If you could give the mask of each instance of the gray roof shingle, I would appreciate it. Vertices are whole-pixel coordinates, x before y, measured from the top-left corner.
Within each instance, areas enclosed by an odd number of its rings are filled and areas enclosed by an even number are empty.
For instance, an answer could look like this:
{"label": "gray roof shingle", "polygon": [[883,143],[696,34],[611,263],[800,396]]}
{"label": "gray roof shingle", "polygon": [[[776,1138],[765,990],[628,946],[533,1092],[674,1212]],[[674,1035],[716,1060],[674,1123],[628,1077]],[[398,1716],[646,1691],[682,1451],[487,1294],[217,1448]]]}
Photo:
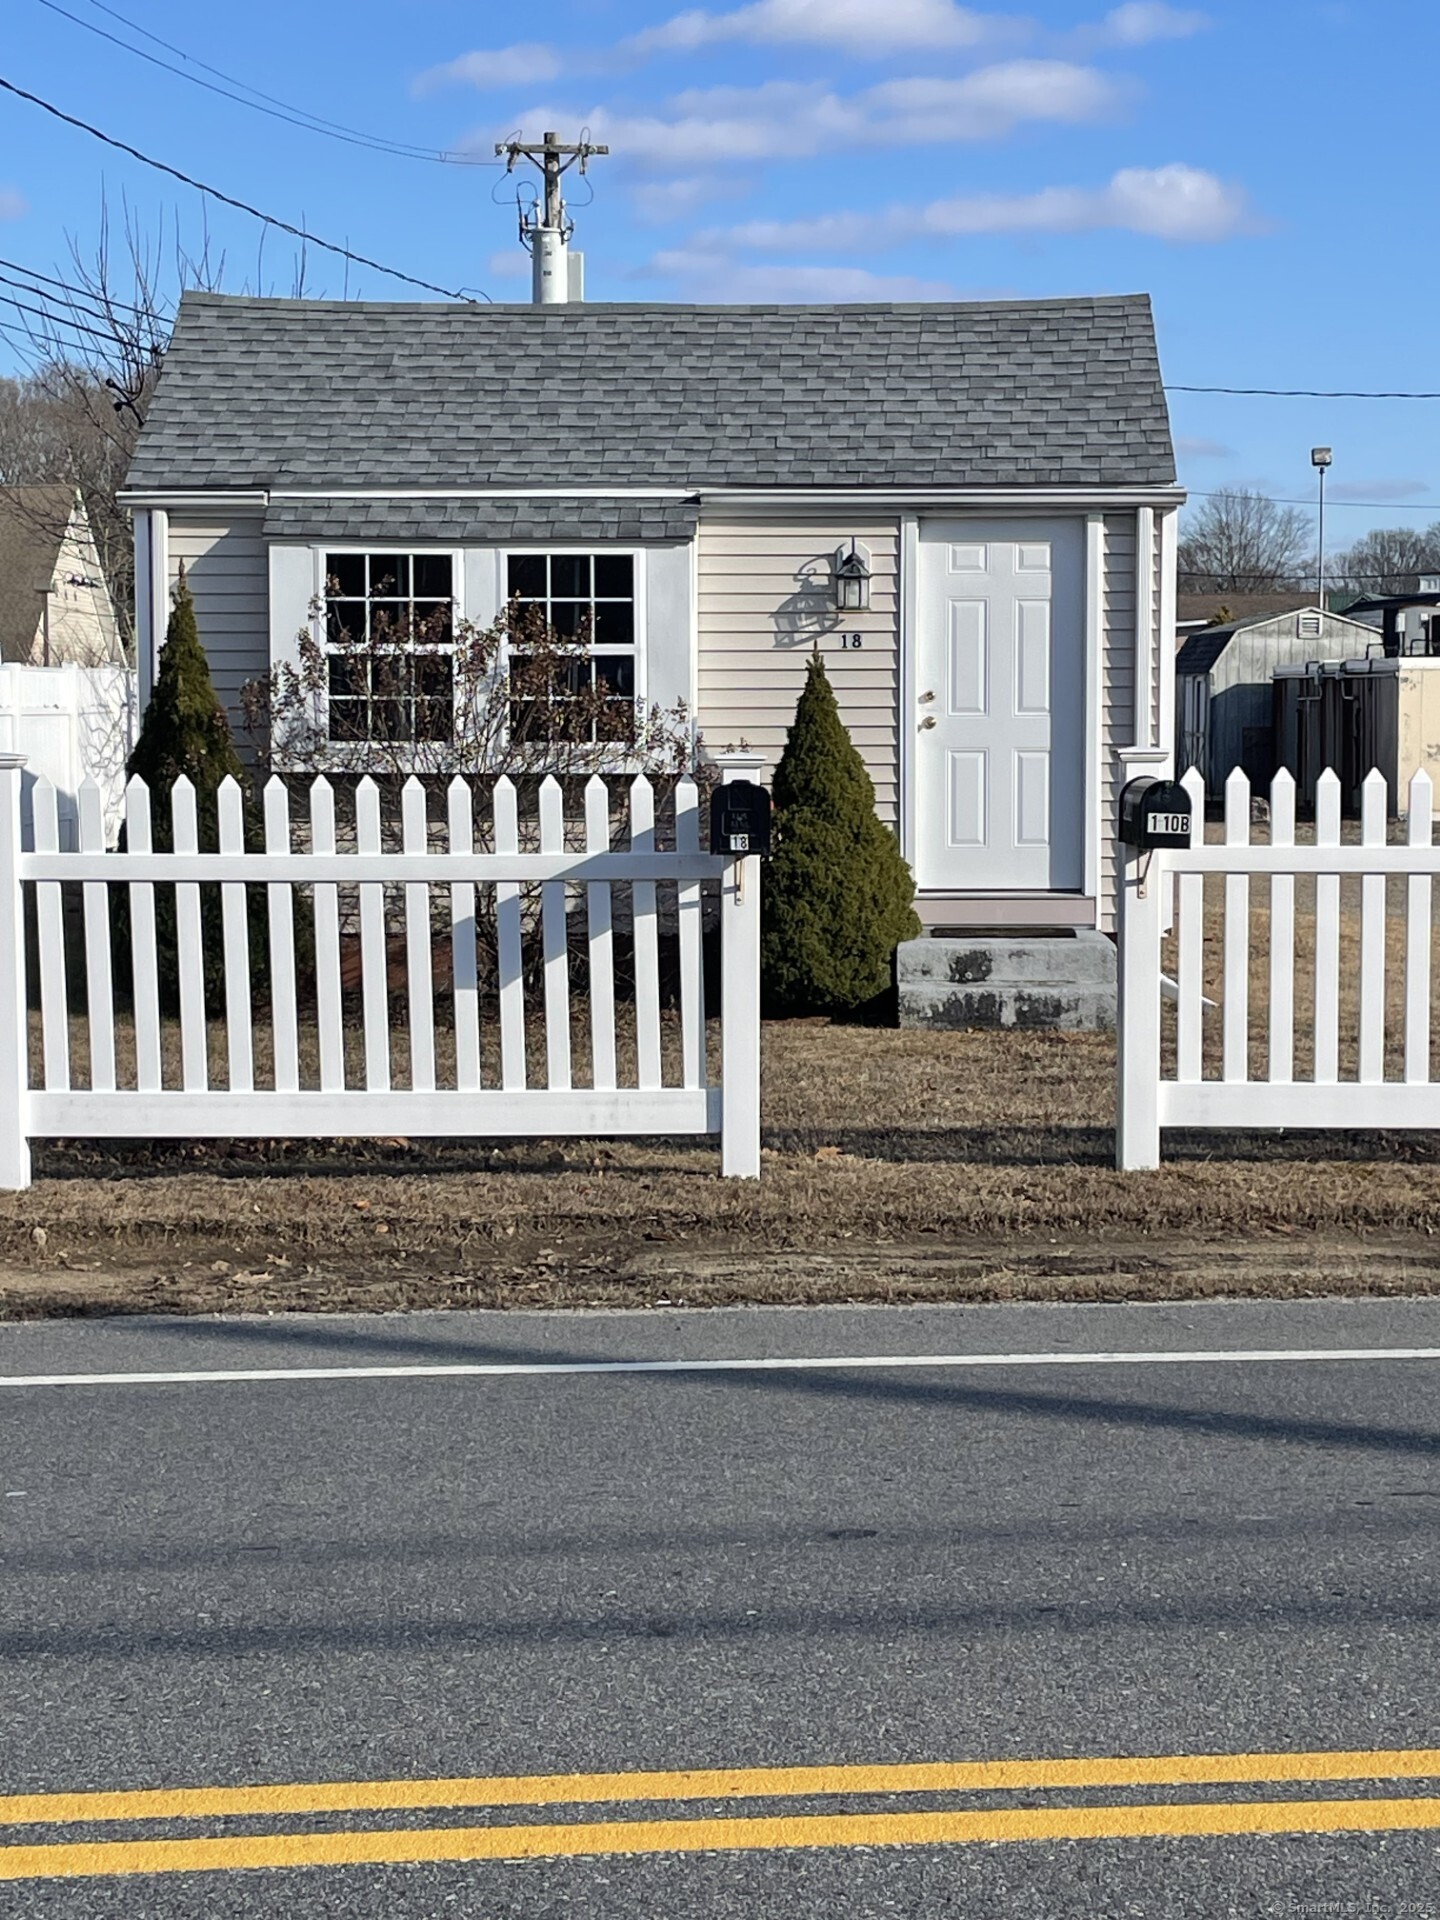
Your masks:
{"label": "gray roof shingle", "polygon": [[690,540],[698,522],[698,506],[682,501],[542,495],[495,499],[364,500],[332,496],[271,500],[262,528],[266,538],[364,543],[374,540],[388,544],[409,541],[483,545],[522,542],[624,542],[634,544]]}
{"label": "gray roof shingle", "polygon": [[865,306],[506,306],[298,301],[187,293],[127,484],[133,489],[446,486],[462,487],[1112,485],[1170,484],[1176,473],[1148,297]]}

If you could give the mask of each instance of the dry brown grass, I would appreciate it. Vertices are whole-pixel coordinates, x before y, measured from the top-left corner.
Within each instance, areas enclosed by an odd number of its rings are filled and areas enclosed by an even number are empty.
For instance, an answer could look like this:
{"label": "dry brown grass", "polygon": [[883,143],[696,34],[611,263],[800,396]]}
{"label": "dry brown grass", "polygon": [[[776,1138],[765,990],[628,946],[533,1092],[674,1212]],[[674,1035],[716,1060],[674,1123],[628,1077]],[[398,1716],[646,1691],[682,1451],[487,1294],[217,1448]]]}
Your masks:
{"label": "dry brown grass", "polygon": [[723,1182],[712,1143],[172,1143],[38,1148],[35,1188],[0,1200],[0,1313],[410,1306],[944,1298],[1099,1298],[1440,1288],[1432,1237],[1440,1228],[1440,1137],[1171,1138],[1159,1173],[1120,1176],[1111,1168],[1114,1052],[1108,1037],[1064,1034],[918,1033],[789,1022],[766,1029],[764,1174],[759,1184]]}

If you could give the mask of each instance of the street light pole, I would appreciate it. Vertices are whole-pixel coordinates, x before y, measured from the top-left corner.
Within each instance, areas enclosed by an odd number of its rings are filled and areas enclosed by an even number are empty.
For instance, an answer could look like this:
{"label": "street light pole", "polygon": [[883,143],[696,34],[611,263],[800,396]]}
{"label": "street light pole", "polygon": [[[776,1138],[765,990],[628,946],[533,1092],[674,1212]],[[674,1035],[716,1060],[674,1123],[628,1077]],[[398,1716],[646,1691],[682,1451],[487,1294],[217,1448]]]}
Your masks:
{"label": "street light pole", "polygon": [[1324,587],[1325,567],[1325,484],[1326,472],[1333,459],[1332,449],[1328,447],[1316,447],[1311,450],[1312,466],[1317,470],[1318,480],[1317,598],[1317,605],[1325,611]]}

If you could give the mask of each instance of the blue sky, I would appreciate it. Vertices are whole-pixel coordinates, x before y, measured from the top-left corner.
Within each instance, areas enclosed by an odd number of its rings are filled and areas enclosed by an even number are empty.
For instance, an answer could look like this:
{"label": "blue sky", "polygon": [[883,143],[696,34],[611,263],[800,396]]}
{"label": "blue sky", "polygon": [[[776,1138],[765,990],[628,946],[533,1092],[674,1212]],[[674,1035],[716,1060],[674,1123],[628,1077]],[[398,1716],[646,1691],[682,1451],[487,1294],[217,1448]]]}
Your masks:
{"label": "blue sky", "polygon": [[[173,0],[62,1],[74,16],[184,67],[137,26],[230,76],[352,129],[488,161],[495,138],[553,125],[612,145],[571,197],[592,300],[952,298],[1148,290],[1155,299],[1166,378],[1180,384],[1440,388],[1435,339],[1433,80],[1440,30],[1426,0],[1211,0],[1210,4],[1044,0],[1020,12],[967,9],[950,0],[764,0],[679,9],[660,0],[560,0],[545,9],[423,0],[196,7]],[[38,0],[9,0],[1,74],[69,112],[264,210],[443,286],[525,299],[527,263],[515,241],[515,179],[493,165],[436,164],[324,138],[212,95],[113,46]],[[1171,398],[1183,480],[1197,491],[1234,483],[1308,501],[1311,444],[1334,444],[1332,538],[1440,517],[1439,403],[1269,400],[1176,394]],[[13,98],[0,96],[0,256],[63,273],[70,243],[92,250],[102,209],[225,255],[228,285],[291,291],[294,247],[257,227]],[[403,285],[312,253],[309,290],[403,299]],[[0,367],[17,360],[0,335]]]}

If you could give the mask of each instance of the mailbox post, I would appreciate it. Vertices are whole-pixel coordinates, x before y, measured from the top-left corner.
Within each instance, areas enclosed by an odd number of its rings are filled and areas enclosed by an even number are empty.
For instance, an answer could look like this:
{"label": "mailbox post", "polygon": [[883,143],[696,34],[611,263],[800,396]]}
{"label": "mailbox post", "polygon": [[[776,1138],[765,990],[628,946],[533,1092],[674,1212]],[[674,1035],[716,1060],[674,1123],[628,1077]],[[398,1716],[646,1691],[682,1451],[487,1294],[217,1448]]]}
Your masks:
{"label": "mailbox post", "polygon": [[1191,846],[1194,827],[1191,798],[1184,785],[1143,775],[1128,782],[1119,796],[1117,831],[1120,876],[1117,1047],[1117,1116],[1116,1161],[1121,1170],[1145,1170],[1159,1167],[1160,958],[1164,916],[1164,890],[1149,883],[1154,851]]}
{"label": "mailbox post", "polygon": [[754,779],[765,763],[759,754],[733,752],[716,755],[722,781],[711,797],[711,848],[728,862],[721,883],[722,982],[722,1173],[728,1177],[760,1177],[760,948],[761,856],[768,855],[770,843],[770,796]]}

